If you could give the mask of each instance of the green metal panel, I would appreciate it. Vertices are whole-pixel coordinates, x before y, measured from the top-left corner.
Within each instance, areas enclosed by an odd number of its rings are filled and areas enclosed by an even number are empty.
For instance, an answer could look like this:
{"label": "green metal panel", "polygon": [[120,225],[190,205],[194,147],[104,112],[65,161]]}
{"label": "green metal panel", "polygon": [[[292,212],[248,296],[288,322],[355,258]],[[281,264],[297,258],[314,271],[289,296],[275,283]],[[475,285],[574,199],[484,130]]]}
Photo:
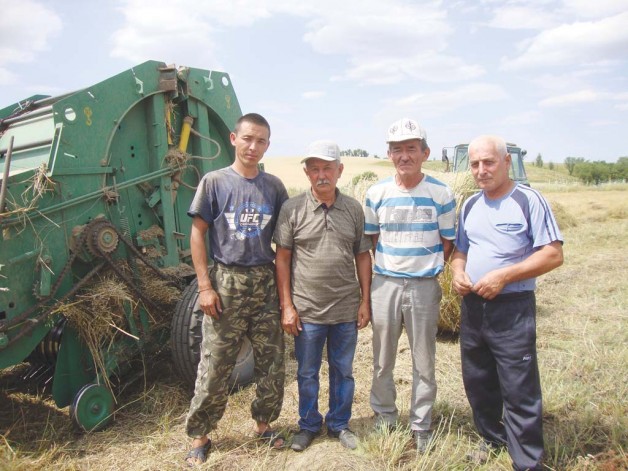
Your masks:
{"label": "green metal panel", "polygon": [[[7,195],[5,208],[0,208],[0,368],[22,362],[48,332],[58,316],[49,316],[55,301],[68,293],[98,263],[81,248],[73,249],[82,227],[100,217],[110,222],[138,247],[156,246],[163,252],[156,263],[164,267],[176,266],[183,261],[189,262],[189,236],[191,221],[186,213],[200,178],[204,173],[232,164],[234,157],[229,135],[241,113],[228,73],[190,68],[173,69],[160,62],[148,61],[82,90],[55,98],[36,96],[0,110],[0,170],[5,165],[10,138],[14,143],[9,177],[5,183]],[[59,404],[66,404],[85,381],[93,379],[93,372],[73,356],[85,353],[75,332],[63,336],[52,393]],[[193,131],[186,149],[189,159],[178,166],[170,165],[166,157],[177,146],[185,116],[193,117]],[[112,347],[107,353],[112,365],[121,364],[126,356],[141,348],[142,340]],[[164,230],[161,238],[144,237],[142,231],[154,227]],[[127,259],[127,251],[121,243],[112,257]],[[146,318],[141,318],[142,332],[146,334]],[[56,288],[52,300],[44,297]]]}

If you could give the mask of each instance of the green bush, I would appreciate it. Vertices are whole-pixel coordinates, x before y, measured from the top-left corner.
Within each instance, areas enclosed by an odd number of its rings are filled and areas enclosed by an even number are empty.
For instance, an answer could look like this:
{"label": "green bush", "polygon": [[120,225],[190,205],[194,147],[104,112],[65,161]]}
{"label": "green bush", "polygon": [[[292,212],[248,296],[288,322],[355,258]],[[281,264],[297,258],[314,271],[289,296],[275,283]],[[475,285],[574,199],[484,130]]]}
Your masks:
{"label": "green bush", "polygon": [[353,177],[351,184],[355,187],[356,186],[362,182],[375,182],[379,179],[378,178],[377,174],[374,172],[369,170],[357,175]]}

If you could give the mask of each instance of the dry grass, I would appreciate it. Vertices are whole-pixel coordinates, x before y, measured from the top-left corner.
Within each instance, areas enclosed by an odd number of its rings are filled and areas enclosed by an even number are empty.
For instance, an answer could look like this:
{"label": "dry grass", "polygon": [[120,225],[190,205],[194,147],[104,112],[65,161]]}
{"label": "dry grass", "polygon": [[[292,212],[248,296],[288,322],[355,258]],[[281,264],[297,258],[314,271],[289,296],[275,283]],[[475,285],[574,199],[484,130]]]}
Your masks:
{"label": "dry grass", "polygon": [[[628,470],[628,389],[628,355],[627,284],[625,275],[628,222],[625,216],[626,190],[597,191],[588,189],[566,192],[559,188],[545,194],[576,222],[565,229],[565,265],[540,279],[538,290],[538,347],[545,408],[545,432],[548,470]],[[0,372],[0,470],[44,469],[77,470],[125,469],[140,470],[184,469],[183,456],[190,443],[184,433],[184,420],[191,394],[176,378],[167,354],[152,360],[145,381],[123,384],[114,425],[101,432],[81,435],[70,426],[67,409],[56,409],[47,393],[39,393],[20,379],[21,365]],[[250,401],[254,396],[254,386],[232,394],[225,416],[212,436],[216,448],[202,469],[229,470],[295,469],[404,470],[475,469],[463,461],[477,440],[461,380],[458,341],[440,337],[437,346],[437,378],[439,390],[432,423],[438,437],[430,454],[416,455],[406,431],[375,432],[368,398],[372,371],[371,327],[360,332],[355,361],[356,392],[351,426],[361,439],[360,448],[350,453],[335,441],[322,436],[305,452],[272,451],[251,439]],[[288,338],[286,391],[283,412],[274,427],[290,431],[296,430],[298,399],[292,341]],[[411,360],[406,339],[401,336],[395,373],[402,421],[407,422],[411,382]],[[478,470],[511,470],[508,455],[503,451]],[[325,412],[328,397],[326,364],[321,371],[321,409]]]}
{"label": "dry grass", "polygon": [[55,183],[52,179],[48,177],[48,173],[47,164],[42,163],[30,178],[23,182],[19,182],[19,185],[26,184],[26,188],[20,195],[22,202],[11,200],[7,192],[6,209],[5,213],[0,213],[0,218],[5,218],[11,216],[17,216],[21,218],[27,219],[27,215],[31,210],[37,206],[38,201],[47,194],[55,191]]}

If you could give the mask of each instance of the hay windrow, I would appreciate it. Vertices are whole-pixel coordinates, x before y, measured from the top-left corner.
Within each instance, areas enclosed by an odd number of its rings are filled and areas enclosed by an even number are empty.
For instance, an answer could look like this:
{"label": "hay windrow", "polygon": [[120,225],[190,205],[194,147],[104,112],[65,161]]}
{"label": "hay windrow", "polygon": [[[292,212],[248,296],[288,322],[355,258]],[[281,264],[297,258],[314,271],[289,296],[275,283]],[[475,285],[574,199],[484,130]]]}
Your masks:
{"label": "hay windrow", "polygon": [[[438,325],[439,331],[443,332],[458,333],[460,329],[460,321],[461,315],[460,308],[461,298],[454,290],[452,284],[453,275],[450,264],[446,263],[445,268],[439,277],[439,281],[442,291],[442,296],[440,308],[440,313]],[[454,193],[456,204],[456,215],[458,216],[463,205],[467,198],[476,192],[477,188],[473,179],[469,172],[462,173],[443,173],[434,177],[448,184]]]}
{"label": "hay windrow", "polygon": [[560,203],[554,200],[549,200],[548,203],[549,203],[558,225],[561,230],[563,230],[574,227],[578,225],[577,219]]}

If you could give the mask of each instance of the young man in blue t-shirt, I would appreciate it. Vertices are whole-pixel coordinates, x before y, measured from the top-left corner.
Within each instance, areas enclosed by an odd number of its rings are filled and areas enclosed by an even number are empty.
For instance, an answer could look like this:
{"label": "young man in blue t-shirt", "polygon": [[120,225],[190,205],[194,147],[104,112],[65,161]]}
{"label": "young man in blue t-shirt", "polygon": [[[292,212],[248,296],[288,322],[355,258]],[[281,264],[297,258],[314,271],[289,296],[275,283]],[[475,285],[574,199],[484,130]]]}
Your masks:
{"label": "young man in blue t-shirt", "polygon": [[[280,208],[288,195],[283,183],[276,177],[259,170],[258,165],[270,143],[270,126],[262,116],[253,113],[241,116],[229,138],[236,151],[232,166],[206,174],[200,182],[188,213],[193,219],[191,234],[191,254],[198,281],[199,306],[205,314],[202,325],[203,337],[195,390],[186,422],[186,432],[193,439],[192,448],[186,457],[189,464],[204,463],[212,443],[207,434],[215,429],[225,410],[228,392],[228,381],[245,337],[249,337],[253,350],[257,386],[256,397],[251,406],[255,435],[269,441],[271,446],[282,447],[284,438],[271,430],[269,423],[277,419],[282,406],[284,386],[284,344],[274,272],[274,253],[271,247],[272,236]],[[215,262],[209,271],[206,239],[208,231],[212,258]]]}

